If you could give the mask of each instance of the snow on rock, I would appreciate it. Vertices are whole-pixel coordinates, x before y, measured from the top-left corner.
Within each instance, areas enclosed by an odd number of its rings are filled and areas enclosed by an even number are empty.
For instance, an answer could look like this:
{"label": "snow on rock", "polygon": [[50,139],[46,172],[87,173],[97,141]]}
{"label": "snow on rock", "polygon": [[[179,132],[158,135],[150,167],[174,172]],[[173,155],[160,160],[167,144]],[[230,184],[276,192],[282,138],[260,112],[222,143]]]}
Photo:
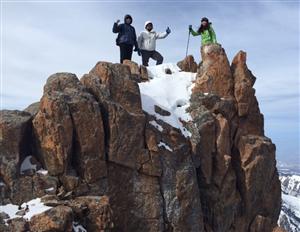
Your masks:
{"label": "snow on rock", "polygon": [[47,175],[48,174],[48,170],[41,169],[37,171],[37,173],[43,175]]}
{"label": "snow on rock", "polygon": [[156,121],[153,120],[149,122],[149,123],[159,130],[161,133],[163,131],[163,127],[156,122]]}
{"label": "snow on rock", "polygon": [[171,152],[173,152],[173,150],[166,144],[162,142],[161,141],[158,145],[158,147],[163,147]]}
{"label": "snow on rock", "polygon": [[[185,128],[180,121],[180,119],[187,121],[191,120],[190,115],[186,111],[187,107],[189,107],[189,101],[194,84],[193,83],[196,77],[196,73],[185,72],[181,72],[176,64],[167,63],[162,65],[152,66],[147,68],[149,77],[152,79],[148,82],[139,83],[140,90],[141,94],[143,110],[159,119],[164,121],[174,127],[180,129],[185,136],[191,136],[190,132]],[[156,105],[166,110],[172,114],[169,116],[163,116],[155,112],[154,107]],[[170,69],[172,74],[166,74],[166,69]]]}
{"label": "snow on rock", "polygon": [[76,232],[87,232],[87,230],[81,225],[77,222],[73,222],[73,231]]}
{"label": "snow on rock", "polygon": [[[23,217],[24,218],[30,220],[32,216],[42,213],[52,208],[53,207],[50,207],[46,206],[42,203],[40,198],[37,198],[22,204],[21,206],[23,210],[27,208],[25,207],[28,206],[28,209],[26,213]],[[19,211],[19,207],[18,205],[8,204],[6,205],[0,205],[0,212],[3,212],[9,215],[10,219],[18,217],[22,217],[15,214]]]}
{"label": "snow on rock", "polygon": [[27,156],[22,163],[20,168],[20,172],[22,175],[25,171],[30,170],[35,170],[36,172],[37,165],[31,163],[31,160],[32,156]]}

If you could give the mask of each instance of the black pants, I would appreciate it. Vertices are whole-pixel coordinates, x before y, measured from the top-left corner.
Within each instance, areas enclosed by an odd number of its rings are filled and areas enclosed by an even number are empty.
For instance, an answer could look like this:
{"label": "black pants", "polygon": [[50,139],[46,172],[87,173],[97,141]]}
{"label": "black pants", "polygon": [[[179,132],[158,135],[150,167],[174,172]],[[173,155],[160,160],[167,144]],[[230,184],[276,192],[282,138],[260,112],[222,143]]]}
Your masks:
{"label": "black pants", "polygon": [[149,59],[151,58],[155,60],[156,60],[156,65],[158,65],[163,63],[163,56],[158,52],[154,50],[154,51],[141,50],[142,58],[142,62],[144,66],[148,66]]}
{"label": "black pants", "polygon": [[120,47],[120,63],[123,63],[123,59],[124,60],[126,59],[131,60],[132,56],[133,49],[133,45],[125,44],[121,44],[119,45]]}

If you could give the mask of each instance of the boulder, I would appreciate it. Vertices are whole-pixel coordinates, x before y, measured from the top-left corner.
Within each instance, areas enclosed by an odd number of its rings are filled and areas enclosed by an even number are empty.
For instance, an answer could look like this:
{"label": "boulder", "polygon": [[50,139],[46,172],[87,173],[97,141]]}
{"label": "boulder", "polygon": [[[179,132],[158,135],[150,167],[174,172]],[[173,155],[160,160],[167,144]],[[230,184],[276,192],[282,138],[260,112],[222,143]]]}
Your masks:
{"label": "boulder", "polygon": [[186,56],[183,60],[178,62],[177,65],[182,71],[188,72],[197,73],[197,70],[198,66],[194,59],[195,58],[191,55]]}
{"label": "boulder", "polygon": [[148,75],[147,68],[145,66],[141,65],[140,66],[136,63],[130,60],[125,60],[124,59],[123,64],[129,67],[131,74],[131,79],[137,82],[149,81]]}
{"label": "boulder", "polygon": [[19,175],[20,165],[23,158],[31,153],[30,145],[31,135],[31,116],[28,112],[18,111],[2,110],[0,119],[0,176],[6,185],[12,186],[13,181],[17,179]]}
{"label": "boulder", "polygon": [[[34,131],[38,141],[38,149],[41,157],[50,175],[57,175],[65,173],[70,169],[77,167],[78,174],[88,182],[93,182],[106,175],[104,139],[104,133],[103,124],[100,106],[92,95],[90,95],[74,74],[65,73],[58,73],[49,77],[44,88],[44,94],[41,100],[40,109],[33,121]],[[95,163],[100,164],[100,168]]]}
{"label": "boulder", "polygon": [[240,124],[239,135],[250,134],[259,135],[263,135],[264,133],[263,115],[261,114],[259,109],[258,102],[255,96],[255,89],[253,88],[256,78],[252,75],[251,71],[247,68],[246,61],[246,52],[240,51],[234,58],[231,65],[231,69],[233,74],[234,82],[234,95],[237,102],[238,116],[240,117],[239,124]]}
{"label": "boulder", "polygon": [[73,200],[70,205],[75,213],[75,218],[82,221],[82,226],[83,224],[88,231],[108,231],[114,228],[113,217],[113,213],[110,207],[109,200],[108,196],[85,196],[83,197],[79,197]]}
{"label": "boulder", "polygon": [[192,91],[195,93],[201,92],[202,93],[210,93],[218,95],[219,97],[230,98],[234,96],[233,90],[234,82],[230,68],[230,65],[224,50],[220,45],[216,44],[210,44],[202,46],[201,50],[202,62],[201,67],[197,75],[195,85]]}
{"label": "boulder", "polygon": [[81,80],[83,84],[96,98],[101,106],[104,120],[106,139],[106,145],[108,157],[108,160],[137,170],[139,167],[137,160],[137,156],[141,154],[143,149],[143,140],[142,140],[145,122],[145,116],[142,109],[139,87],[136,82],[130,79],[130,71],[127,65],[123,65],[100,62],[91,70],[90,74],[84,75]]}
{"label": "boulder", "polygon": [[58,206],[48,210],[43,213],[35,215],[31,218],[29,223],[30,225],[30,231],[34,232],[47,231],[68,232],[72,232],[73,213],[71,208],[66,206]]}

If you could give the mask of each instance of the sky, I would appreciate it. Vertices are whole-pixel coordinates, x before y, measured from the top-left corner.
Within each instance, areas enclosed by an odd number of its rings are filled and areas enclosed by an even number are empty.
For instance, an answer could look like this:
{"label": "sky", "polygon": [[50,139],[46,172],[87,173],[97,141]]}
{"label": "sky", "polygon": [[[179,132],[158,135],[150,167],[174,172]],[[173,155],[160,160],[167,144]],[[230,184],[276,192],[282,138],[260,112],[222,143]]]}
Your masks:
{"label": "sky", "polygon": [[[79,78],[86,73],[99,61],[119,62],[119,49],[115,44],[115,39],[117,35],[112,33],[112,24],[118,19],[123,20],[125,14],[131,14],[133,18],[133,25],[138,33],[143,30],[145,20],[152,20],[155,30],[159,32],[164,31],[168,25],[172,32],[166,39],[157,41],[157,49],[164,57],[164,62],[171,62],[176,63],[185,57],[188,35],[188,25],[192,24],[195,29],[199,26],[201,18],[205,16],[209,18],[216,33],[218,42],[223,45],[230,62],[240,49],[247,52],[247,66],[257,78],[254,86],[261,111],[264,115],[265,121],[265,134],[276,144],[278,161],[300,164],[299,136],[299,94],[300,90],[299,79],[299,0],[244,1],[230,0],[208,1],[131,1],[27,1],[1,0],[1,109],[17,109],[22,110],[32,103],[39,101],[43,93],[43,86],[50,75],[57,72],[68,72],[75,73]],[[200,62],[200,37],[191,37],[188,53],[193,55]],[[134,54],[133,60],[141,64],[141,58]]]}

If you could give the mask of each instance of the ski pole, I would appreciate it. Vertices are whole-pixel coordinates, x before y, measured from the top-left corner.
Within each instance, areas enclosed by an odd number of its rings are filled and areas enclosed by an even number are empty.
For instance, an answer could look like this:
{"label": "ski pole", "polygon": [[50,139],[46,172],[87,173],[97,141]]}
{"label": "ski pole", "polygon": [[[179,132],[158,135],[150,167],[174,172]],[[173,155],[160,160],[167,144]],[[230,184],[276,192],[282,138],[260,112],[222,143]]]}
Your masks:
{"label": "ski pole", "polygon": [[187,44],[186,51],[186,56],[184,57],[187,57],[189,45],[190,35],[190,31],[189,31]]}

